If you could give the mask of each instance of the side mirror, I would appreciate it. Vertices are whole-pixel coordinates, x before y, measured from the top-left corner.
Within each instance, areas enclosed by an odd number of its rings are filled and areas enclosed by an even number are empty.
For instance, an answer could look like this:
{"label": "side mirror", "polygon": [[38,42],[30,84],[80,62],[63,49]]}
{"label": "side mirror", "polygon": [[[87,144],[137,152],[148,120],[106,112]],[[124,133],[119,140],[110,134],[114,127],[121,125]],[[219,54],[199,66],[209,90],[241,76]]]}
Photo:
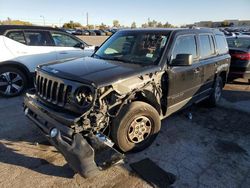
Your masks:
{"label": "side mirror", "polygon": [[192,65],[193,61],[193,58],[191,54],[177,54],[175,59],[172,60],[171,65],[176,66],[188,66]]}
{"label": "side mirror", "polygon": [[85,46],[85,44],[83,43],[77,43],[79,44],[75,45],[76,48],[80,48],[84,50]]}
{"label": "side mirror", "polygon": [[95,46],[94,52],[95,51],[96,52],[100,47],[99,46]]}

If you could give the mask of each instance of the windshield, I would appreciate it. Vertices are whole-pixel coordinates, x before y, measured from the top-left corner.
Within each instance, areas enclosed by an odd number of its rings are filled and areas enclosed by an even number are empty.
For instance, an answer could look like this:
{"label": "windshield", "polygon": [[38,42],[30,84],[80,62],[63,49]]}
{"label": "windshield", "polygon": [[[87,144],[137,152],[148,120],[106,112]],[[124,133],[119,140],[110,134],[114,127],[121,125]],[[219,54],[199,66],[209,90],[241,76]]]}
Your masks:
{"label": "windshield", "polygon": [[248,38],[229,38],[227,39],[228,45],[229,47],[234,48],[244,48],[249,49],[250,47],[250,37]]}
{"label": "windshield", "polygon": [[106,42],[105,42],[95,54],[94,56],[102,59],[115,60],[121,61],[125,63],[129,63],[145,65],[154,65],[158,63],[165,47],[168,39],[168,34],[156,33],[131,32],[130,32],[121,32],[114,35]]}

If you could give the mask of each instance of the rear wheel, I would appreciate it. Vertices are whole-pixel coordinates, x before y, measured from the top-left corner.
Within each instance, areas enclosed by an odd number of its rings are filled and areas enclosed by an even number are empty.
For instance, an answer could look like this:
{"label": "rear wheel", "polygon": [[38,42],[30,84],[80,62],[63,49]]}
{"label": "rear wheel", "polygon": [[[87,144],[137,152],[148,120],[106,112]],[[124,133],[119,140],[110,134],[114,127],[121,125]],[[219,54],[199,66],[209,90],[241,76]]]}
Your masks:
{"label": "rear wheel", "polygon": [[136,101],[129,104],[124,107],[117,117],[113,120],[111,134],[112,132],[112,137],[117,146],[124,152],[135,151],[141,151],[147,147],[153,142],[157,135],[160,129],[161,124],[158,112],[150,105],[144,102]]}
{"label": "rear wheel", "polygon": [[5,67],[0,69],[0,95],[7,97],[11,97],[16,96],[21,94],[27,86],[27,79],[24,73],[18,69],[16,68],[9,67]]}
{"label": "rear wheel", "polygon": [[213,91],[207,101],[208,105],[212,107],[216,106],[219,102],[221,98],[223,86],[223,82],[221,77],[219,76],[218,76],[215,81]]}

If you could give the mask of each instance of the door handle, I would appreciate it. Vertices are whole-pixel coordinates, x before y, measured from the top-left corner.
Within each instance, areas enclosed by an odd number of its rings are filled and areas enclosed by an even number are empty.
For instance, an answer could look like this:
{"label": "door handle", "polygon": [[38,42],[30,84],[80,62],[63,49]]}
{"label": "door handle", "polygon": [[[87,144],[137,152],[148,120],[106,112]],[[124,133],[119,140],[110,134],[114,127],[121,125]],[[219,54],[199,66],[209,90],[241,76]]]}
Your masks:
{"label": "door handle", "polygon": [[200,68],[195,68],[194,71],[195,74],[198,74],[200,72]]}

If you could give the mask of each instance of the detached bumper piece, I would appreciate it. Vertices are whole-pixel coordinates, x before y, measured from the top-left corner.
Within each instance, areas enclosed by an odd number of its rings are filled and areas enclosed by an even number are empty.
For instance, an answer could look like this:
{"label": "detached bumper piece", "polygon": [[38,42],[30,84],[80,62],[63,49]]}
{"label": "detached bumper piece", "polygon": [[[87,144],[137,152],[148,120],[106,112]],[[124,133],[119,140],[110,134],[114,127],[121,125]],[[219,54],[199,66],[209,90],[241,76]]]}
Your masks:
{"label": "detached bumper piece", "polygon": [[24,101],[24,108],[25,114],[30,120],[34,122],[37,126],[48,139],[57,149],[64,157],[72,169],[77,172],[82,176],[87,178],[92,177],[100,173],[100,170],[104,170],[111,166],[120,162],[124,159],[124,155],[120,153],[105,142],[106,138],[105,135],[100,134],[96,135],[91,134],[85,137],[78,133],[74,134],[73,129],[58,122],[52,118],[53,114],[46,110],[46,107],[43,108],[42,104],[37,101],[35,95],[26,94]]}

